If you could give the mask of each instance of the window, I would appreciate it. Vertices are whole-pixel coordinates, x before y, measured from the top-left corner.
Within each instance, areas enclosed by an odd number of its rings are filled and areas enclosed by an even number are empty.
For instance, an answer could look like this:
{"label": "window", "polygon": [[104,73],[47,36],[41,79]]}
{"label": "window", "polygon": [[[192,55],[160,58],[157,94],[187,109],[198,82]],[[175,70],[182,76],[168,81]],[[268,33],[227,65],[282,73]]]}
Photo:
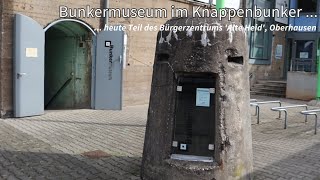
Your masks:
{"label": "window", "polygon": [[[249,52],[250,64],[260,64],[258,65],[266,64],[270,64],[271,62],[272,36],[272,31],[268,30],[270,29],[271,22],[272,24],[275,18],[271,18],[262,16],[258,18],[250,17],[247,18],[246,26],[252,26],[256,27],[256,28],[248,33],[248,44],[250,48]],[[262,9],[269,9],[274,8],[274,1],[268,0],[252,0],[250,4],[252,8],[256,5],[258,7]]]}
{"label": "window", "polygon": [[[251,46],[250,53],[250,58],[255,59],[259,59],[268,60],[269,58],[269,48],[271,32],[270,31],[266,31],[263,29],[262,31],[258,31],[258,30],[251,33],[251,39],[250,48]],[[265,29],[269,29],[269,23],[267,22],[262,22],[255,19],[253,21],[253,26],[255,25],[259,27],[260,26],[264,24],[265,24]]]}
{"label": "window", "polygon": [[316,52],[315,47],[315,41],[313,40],[297,40],[294,42],[294,46],[293,48],[295,51],[294,55],[293,53],[292,64],[292,71],[298,71],[311,72],[315,72],[316,70],[316,60],[315,56]]}
{"label": "window", "polygon": [[299,40],[297,41],[296,42],[297,49],[296,52],[296,58],[305,59],[312,59],[313,54],[314,42],[315,41],[303,40]]}
{"label": "window", "polygon": [[298,0],[298,9],[302,9],[302,13],[303,12],[309,13],[312,12],[310,13],[315,12],[313,13],[317,12],[317,0]]}
{"label": "window", "polygon": [[174,155],[194,156],[205,157],[212,160],[214,155],[215,133],[216,129],[215,124],[215,89],[216,79],[213,74],[198,74],[188,75],[180,75],[178,79],[176,111],[172,153]]}

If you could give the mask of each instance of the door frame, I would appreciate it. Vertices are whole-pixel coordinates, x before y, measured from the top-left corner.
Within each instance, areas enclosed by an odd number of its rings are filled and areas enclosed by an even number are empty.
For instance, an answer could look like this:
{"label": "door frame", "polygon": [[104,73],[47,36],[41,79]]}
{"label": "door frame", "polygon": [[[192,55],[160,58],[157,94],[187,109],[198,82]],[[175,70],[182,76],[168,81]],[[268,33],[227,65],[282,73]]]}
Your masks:
{"label": "door frame", "polygon": [[44,31],[46,34],[47,30],[48,30],[55,25],[62,22],[73,22],[78,23],[84,26],[93,34],[92,39],[91,55],[92,59],[92,63],[91,70],[92,68],[91,79],[91,103],[90,105],[91,109],[94,109],[94,105],[93,107],[94,101],[94,94],[95,84],[94,79],[95,75],[94,70],[95,72],[96,57],[95,46],[96,48],[96,43],[95,41],[97,34],[91,26],[85,22],[77,19],[71,19],[65,18],[67,19],[59,19],[52,22],[46,26],[45,25]]}
{"label": "door frame", "polygon": [[[95,32],[93,28],[89,25],[83,21],[76,19],[59,19],[49,24],[44,28],[44,32],[45,32],[52,27],[57,24],[61,22],[75,22],[83,25],[84,26],[91,31],[93,35],[92,44],[92,48],[91,52],[92,60],[92,67],[91,65],[92,71],[91,94],[91,109],[97,109],[96,105],[96,101],[97,79],[97,73],[96,75],[97,69],[97,50],[98,44],[97,46],[98,40],[95,38],[97,38],[99,34],[103,33],[103,31],[101,32]],[[120,80],[121,85],[120,90],[121,94],[120,95],[120,103],[119,107],[115,107],[111,106],[100,108],[101,109],[117,110],[121,110],[123,105],[122,104],[123,97],[122,96],[123,73],[123,70],[125,66],[123,60],[123,56],[126,52],[124,48],[126,47],[124,46],[125,40],[125,32],[123,32],[122,43],[123,49],[121,50],[122,52],[119,58],[120,58],[120,66],[122,63],[121,70],[121,76]]]}
{"label": "door frame", "polygon": [[[296,49],[294,48],[295,46],[295,42],[299,40],[307,40],[314,41],[314,46],[313,55],[312,55],[315,60],[316,61],[318,42],[319,37],[320,37],[317,32],[291,32],[293,33],[288,33],[287,38],[289,41],[290,39],[292,40],[291,47],[288,46],[288,48],[293,48],[292,51],[291,58],[290,60],[288,56],[288,61],[290,61],[290,67],[288,67],[288,71],[292,71],[292,61],[296,54]],[[317,68],[316,66],[315,68]]]}
{"label": "door frame", "polygon": [[[95,94],[92,93],[96,91],[96,85],[95,80],[96,82],[95,70],[97,62],[96,55],[97,55],[96,50],[98,46],[97,45],[96,39],[97,35],[101,34],[103,32],[99,33],[95,32],[93,28],[89,25],[83,21],[76,19],[58,19],[50,23],[46,26],[41,26],[38,22],[31,18],[25,15],[21,14],[20,13],[21,16],[31,20],[38,26],[39,26],[39,30],[41,30],[41,34],[43,33],[45,36],[46,31],[55,25],[61,22],[73,22],[78,23],[82,25],[88,29],[93,35],[92,43],[92,48],[93,48],[91,56],[93,57],[92,60],[92,78],[91,93],[92,91],[91,97],[92,101],[91,102],[91,108],[96,109],[94,108],[95,100]],[[121,100],[120,98],[121,108],[122,108],[122,85],[123,81],[122,78],[122,74],[121,75],[121,88]],[[120,64],[122,64],[122,60],[123,50],[122,48],[122,53],[120,53]],[[12,48],[16,49],[16,47],[19,43],[20,42],[16,42],[12,45],[15,46]],[[38,113],[39,115],[45,111],[41,107],[41,113]],[[45,45],[46,41],[44,38],[43,42],[43,46]],[[17,95],[16,91],[14,92],[14,99]],[[123,72],[123,68],[121,68],[121,73],[124,73]],[[19,35],[16,31],[14,35]],[[14,112],[16,108],[17,109],[14,104]],[[21,51],[17,53],[21,54]],[[34,114],[30,114],[31,117]],[[25,117],[29,115],[24,115],[24,117]],[[121,110],[121,109],[117,109],[117,110]],[[14,74],[13,79],[15,76]],[[15,68],[17,67],[12,67]],[[44,104],[43,107],[44,109]]]}
{"label": "door frame", "polygon": [[44,30],[45,32],[53,26],[61,22],[75,22],[83,25],[87,28],[92,32],[95,37],[97,34],[93,29],[93,28],[86,23],[82,21],[75,19],[60,19],[58,20],[57,20],[51,23],[44,28]]}
{"label": "door frame", "polygon": [[[299,39],[292,39],[292,43],[291,46],[292,44],[291,65],[291,71],[293,67],[293,62],[294,60],[298,60],[302,58],[298,58],[296,57],[297,49],[297,41],[313,41],[312,57],[305,60],[311,60],[312,63],[316,62],[317,47],[317,43],[316,39],[302,38],[304,39],[297,38]],[[316,65],[311,65],[311,72],[314,72],[316,69]]]}

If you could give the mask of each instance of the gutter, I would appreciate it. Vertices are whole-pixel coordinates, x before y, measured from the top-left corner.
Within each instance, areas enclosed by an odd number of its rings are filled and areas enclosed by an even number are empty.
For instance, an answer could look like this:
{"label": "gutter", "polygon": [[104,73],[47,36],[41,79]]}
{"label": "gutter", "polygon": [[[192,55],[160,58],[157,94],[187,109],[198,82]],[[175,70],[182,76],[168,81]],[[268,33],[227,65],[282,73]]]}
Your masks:
{"label": "gutter", "polygon": [[[109,7],[109,0],[105,0],[104,3],[104,9],[108,9]],[[109,16],[107,15],[104,20],[105,25],[108,26],[109,24]]]}
{"label": "gutter", "polygon": [[[2,42],[3,36],[3,28],[4,30],[3,25],[4,21],[3,17],[4,9],[4,0],[0,0],[0,33],[1,31],[0,36],[0,74],[1,72],[0,77],[3,77],[2,74],[3,70],[2,72],[2,65],[3,59],[2,61],[3,47],[3,40]],[[3,110],[3,98],[2,87],[2,83],[3,79],[1,78],[0,79],[0,118],[2,118],[4,116],[5,112]]]}

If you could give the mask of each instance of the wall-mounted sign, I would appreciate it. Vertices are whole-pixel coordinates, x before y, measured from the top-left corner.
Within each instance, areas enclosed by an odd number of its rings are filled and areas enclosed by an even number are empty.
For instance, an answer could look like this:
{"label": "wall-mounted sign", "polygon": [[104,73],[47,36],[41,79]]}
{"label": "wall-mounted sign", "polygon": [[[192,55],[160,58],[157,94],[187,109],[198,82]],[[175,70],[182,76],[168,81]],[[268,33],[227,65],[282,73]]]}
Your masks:
{"label": "wall-mounted sign", "polygon": [[38,49],[36,48],[26,48],[26,57],[31,58],[37,58],[38,56]]}
{"label": "wall-mounted sign", "polygon": [[283,45],[278,44],[276,48],[275,54],[275,58],[278,59],[282,59],[283,53]]}
{"label": "wall-mounted sign", "polygon": [[[276,0],[276,6],[275,8],[279,10],[280,10],[280,14],[281,14],[281,10],[282,12],[287,10],[288,8],[289,10],[289,0]],[[280,17],[276,16],[275,19],[275,21],[280,23],[285,24],[287,25],[288,23],[288,18],[286,17]]]}
{"label": "wall-mounted sign", "polygon": [[308,59],[309,57],[309,53],[307,52],[300,52],[300,58],[303,59]]}

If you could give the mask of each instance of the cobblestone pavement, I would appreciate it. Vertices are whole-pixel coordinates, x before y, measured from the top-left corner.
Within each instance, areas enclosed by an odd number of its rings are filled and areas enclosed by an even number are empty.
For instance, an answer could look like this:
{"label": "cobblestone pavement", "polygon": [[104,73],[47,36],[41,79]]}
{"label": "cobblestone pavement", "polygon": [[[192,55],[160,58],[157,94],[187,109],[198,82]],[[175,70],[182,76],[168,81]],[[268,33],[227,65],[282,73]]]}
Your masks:
{"label": "cobblestone pavement", "polygon": [[[134,107],[126,108],[122,111],[103,111],[83,110],[61,111],[49,111],[42,116],[18,119],[10,119],[0,120],[0,176],[4,179],[67,179],[65,180],[75,179],[139,179],[140,168],[147,111],[147,106],[138,106]],[[107,157],[91,159],[81,154],[87,152],[96,151],[99,150],[107,153]]]}
{"label": "cobblestone pavement", "polygon": [[[255,179],[259,180],[272,179],[305,179],[320,180],[320,128],[318,128],[318,134],[314,136],[314,116],[307,117],[309,122],[305,123],[305,117],[298,112],[306,109],[302,108],[292,109],[288,111],[288,128],[284,130],[284,118],[277,119],[279,113],[269,110],[273,107],[275,107],[279,105],[262,105],[261,122],[258,126],[254,115],[252,118],[253,142]],[[283,106],[299,104],[306,104],[307,102],[282,99]],[[278,100],[277,98],[261,97],[254,97],[263,100]],[[309,107],[309,109],[319,109],[318,107]],[[254,110],[252,108],[252,114],[254,114]]]}
{"label": "cobblestone pavement", "polygon": [[[147,106],[126,107],[123,111],[98,111],[88,110],[48,111],[45,115],[29,118],[0,120],[0,179],[117,179],[139,179],[140,167],[147,111]],[[320,179],[320,135],[314,135],[314,117],[309,117],[308,123],[304,124],[304,117],[296,112],[302,109],[290,110],[288,118],[288,129],[283,130],[283,120],[276,119],[277,113],[270,111],[271,105],[264,105],[261,110],[261,124],[256,126],[256,117],[252,116],[254,158],[254,179]],[[105,157],[87,157],[82,154],[99,150],[105,152]],[[283,99],[285,105],[306,103]],[[276,98],[254,97],[259,99],[274,100]]]}

